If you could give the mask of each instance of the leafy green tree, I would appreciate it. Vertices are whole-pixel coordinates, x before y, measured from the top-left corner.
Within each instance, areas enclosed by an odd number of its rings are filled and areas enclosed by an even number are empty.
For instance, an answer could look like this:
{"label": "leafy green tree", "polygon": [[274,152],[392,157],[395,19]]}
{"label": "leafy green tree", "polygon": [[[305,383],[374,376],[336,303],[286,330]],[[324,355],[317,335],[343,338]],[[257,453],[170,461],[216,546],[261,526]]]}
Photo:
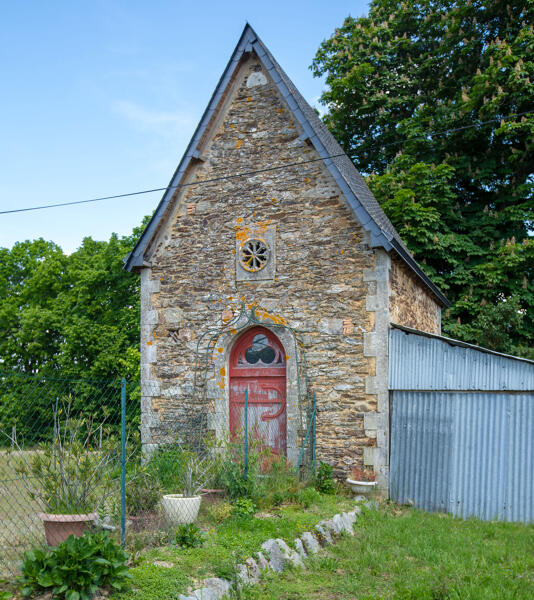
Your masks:
{"label": "leafy green tree", "polygon": [[[73,410],[83,409],[84,413],[96,419],[104,419],[112,412],[116,423],[119,393],[118,378],[138,379],[139,369],[139,276],[123,271],[123,258],[132,249],[142,230],[140,226],[129,236],[120,238],[114,233],[106,243],[85,238],[78,250],[67,256],[56,244],[41,239],[17,243],[10,249],[0,248],[0,429],[17,421],[26,438],[41,439],[43,432],[50,433],[52,406],[55,402],[73,402]],[[35,436],[30,430],[35,422]]]}
{"label": "leafy green tree", "polygon": [[[496,2],[489,0],[413,0],[409,1],[373,0],[367,17],[347,19],[319,49],[311,67],[317,76],[326,75],[327,88],[321,100],[327,107],[326,124],[361,171],[368,176],[368,183],[417,260],[454,303],[444,322],[444,331],[463,339],[502,350],[528,354],[534,343],[534,118],[534,1]],[[489,326],[498,328],[504,314],[509,315],[505,336],[486,336]],[[517,306],[517,312],[510,315],[510,306]]]}

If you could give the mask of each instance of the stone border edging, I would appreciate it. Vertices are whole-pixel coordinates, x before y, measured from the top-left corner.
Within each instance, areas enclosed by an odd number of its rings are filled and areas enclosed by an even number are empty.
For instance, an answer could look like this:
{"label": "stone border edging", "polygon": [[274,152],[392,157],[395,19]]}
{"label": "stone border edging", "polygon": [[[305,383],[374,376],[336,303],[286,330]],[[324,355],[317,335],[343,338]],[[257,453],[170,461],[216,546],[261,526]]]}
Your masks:
{"label": "stone border edging", "polygon": [[[259,582],[266,571],[282,573],[288,565],[296,567],[304,567],[303,559],[318,553],[321,548],[334,543],[344,533],[354,536],[354,525],[361,510],[360,502],[353,511],[336,514],[332,518],[320,521],[315,527],[315,532],[305,532],[298,538],[294,540],[295,551],[282,539],[269,539],[261,545],[262,551],[257,552],[254,557],[250,557],[243,563],[236,566],[237,579],[240,584],[253,585]],[[219,578],[208,578],[202,582],[202,587],[193,591],[190,595],[182,594],[177,595],[179,600],[219,600],[223,598],[233,589],[232,582]],[[377,508],[377,502],[366,501],[362,504],[368,508]]]}

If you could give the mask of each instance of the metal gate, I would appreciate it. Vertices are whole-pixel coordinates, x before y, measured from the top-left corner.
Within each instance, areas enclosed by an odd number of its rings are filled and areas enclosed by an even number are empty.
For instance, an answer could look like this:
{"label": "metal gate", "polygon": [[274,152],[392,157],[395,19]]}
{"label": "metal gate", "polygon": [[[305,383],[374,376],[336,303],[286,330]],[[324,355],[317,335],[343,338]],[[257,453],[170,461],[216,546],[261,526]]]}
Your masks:
{"label": "metal gate", "polygon": [[390,462],[390,497],[398,502],[412,504],[426,510],[447,512],[458,516],[528,522],[534,520],[534,362],[491,352],[438,336],[431,336],[403,328],[394,328],[390,335],[390,405],[391,417]]}

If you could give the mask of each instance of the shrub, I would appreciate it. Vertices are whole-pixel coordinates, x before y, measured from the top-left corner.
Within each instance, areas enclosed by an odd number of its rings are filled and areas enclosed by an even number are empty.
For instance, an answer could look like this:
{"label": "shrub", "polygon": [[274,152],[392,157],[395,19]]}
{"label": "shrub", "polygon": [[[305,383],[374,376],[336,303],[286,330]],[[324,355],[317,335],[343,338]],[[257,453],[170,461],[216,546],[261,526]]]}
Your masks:
{"label": "shrub", "polygon": [[298,490],[296,497],[296,501],[300,504],[305,508],[308,508],[313,505],[318,503],[321,497],[319,492],[316,489],[309,487],[302,489]]}
{"label": "shrub", "polygon": [[335,494],[337,490],[337,486],[335,481],[333,477],[333,467],[326,463],[320,462],[315,479],[315,487],[319,492],[327,494]]}
{"label": "shrub", "polygon": [[140,469],[133,476],[126,487],[126,505],[128,514],[135,516],[154,510],[161,496],[161,487],[158,480],[149,472],[145,469]]}
{"label": "shrub", "polygon": [[249,498],[256,504],[265,507],[277,505],[293,497],[301,485],[294,467],[285,457],[274,454],[271,449],[264,446],[261,439],[251,435],[250,440],[248,458],[247,478],[245,479],[245,465],[243,443],[242,439],[233,440],[224,445],[222,456],[218,463],[215,485],[224,488],[229,498],[234,501],[240,498]]}
{"label": "shrub", "polygon": [[208,454],[202,455],[177,444],[159,448],[152,456],[147,469],[160,483],[165,493],[180,493],[187,497],[195,496],[212,481],[216,460]]}
{"label": "shrub", "polygon": [[231,504],[227,502],[218,502],[207,508],[207,512],[210,520],[220,523],[226,520],[231,516],[233,508]]}
{"label": "shrub", "polygon": [[54,412],[54,436],[52,442],[43,444],[33,453],[24,453],[14,438],[12,442],[22,458],[21,464],[15,469],[30,498],[37,501],[48,513],[61,514],[91,513],[98,510],[112,492],[119,477],[119,473],[116,469],[118,462],[118,446],[116,441],[107,435],[104,439],[100,438],[101,428],[90,420],[71,416],[71,405],[70,401]]}
{"label": "shrub", "polygon": [[259,485],[260,491],[258,499],[258,504],[263,507],[277,506],[288,500],[293,500],[296,494],[303,484],[300,482],[294,466],[289,462],[285,456],[279,456],[274,454],[268,449],[263,453],[262,460],[262,474]]}
{"label": "shrub", "polygon": [[251,499],[247,498],[241,498],[236,500],[233,506],[232,511],[232,517],[235,519],[245,520],[250,519],[253,517],[256,511],[256,507],[254,503]]}
{"label": "shrub", "polygon": [[159,482],[164,492],[174,494],[177,480],[181,480],[185,477],[186,465],[191,453],[178,446],[170,445],[168,446],[161,446],[153,453],[147,466],[147,472]]}
{"label": "shrub", "polygon": [[259,453],[257,449],[257,445],[253,439],[250,442],[250,447],[248,457],[248,462],[247,479],[244,475],[245,469],[245,462],[243,441],[239,439],[226,443],[223,448],[222,454],[222,458],[218,461],[215,481],[215,485],[225,489],[228,496],[231,500],[235,500],[239,498],[247,498],[256,499],[259,494],[258,468],[259,462]]}
{"label": "shrub", "polygon": [[186,548],[195,548],[203,545],[204,541],[204,534],[197,525],[192,523],[186,524],[178,525],[175,531],[175,537],[171,544]]}
{"label": "shrub", "polygon": [[21,591],[23,596],[28,597],[35,593],[51,592],[54,598],[69,600],[89,600],[99,588],[109,586],[116,592],[126,589],[130,576],[127,565],[128,555],[114,542],[110,539],[107,533],[86,533],[80,538],[72,536],[54,548],[49,547],[26,552],[22,564]]}

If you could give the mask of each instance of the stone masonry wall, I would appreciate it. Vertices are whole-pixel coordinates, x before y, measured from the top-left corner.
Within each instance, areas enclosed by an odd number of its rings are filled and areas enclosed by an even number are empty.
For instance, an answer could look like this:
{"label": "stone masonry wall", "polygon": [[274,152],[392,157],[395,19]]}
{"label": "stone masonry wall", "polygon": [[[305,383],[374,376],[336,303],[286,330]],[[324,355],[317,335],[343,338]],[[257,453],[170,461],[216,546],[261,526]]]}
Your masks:
{"label": "stone masonry wall", "polygon": [[392,322],[409,327],[436,334],[441,334],[441,307],[432,296],[402,262],[397,258],[392,258],[390,273],[390,317]]}
{"label": "stone masonry wall", "polygon": [[[143,280],[152,302],[146,301],[142,345],[149,347],[142,377],[157,391],[143,398],[143,442],[148,446],[171,440],[176,429],[197,422],[202,408],[193,403],[193,371],[197,341],[207,328],[221,322],[221,313],[227,306],[237,307],[242,301],[264,307],[273,319],[282,319],[301,332],[308,363],[308,374],[317,397],[317,456],[335,465],[338,475],[346,474],[351,465],[363,466],[364,449],[376,447],[376,431],[364,425],[364,416],[377,411],[377,390],[385,385],[365,385],[377,379],[377,352],[364,353],[364,336],[375,331],[375,309],[377,294],[377,279],[373,276],[376,254],[368,245],[368,236],[347,207],[336,184],[320,160],[316,162],[188,187],[181,191],[176,206],[149,251],[147,258],[153,265]],[[189,181],[208,180],[224,174],[265,169],[318,158],[314,149],[310,147],[260,64],[253,57],[245,62],[235,80],[233,93],[219,116],[215,131],[204,139],[199,161]],[[274,227],[276,231],[276,271],[273,281],[236,282],[236,238],[254,230]],[[224,367],[209,375],[210,402],[220,401],[228,391],[228,377]],[[387,370],[382,363],[379,377],[387,377]],[[228,356],[228,346],[215,350]]]}

